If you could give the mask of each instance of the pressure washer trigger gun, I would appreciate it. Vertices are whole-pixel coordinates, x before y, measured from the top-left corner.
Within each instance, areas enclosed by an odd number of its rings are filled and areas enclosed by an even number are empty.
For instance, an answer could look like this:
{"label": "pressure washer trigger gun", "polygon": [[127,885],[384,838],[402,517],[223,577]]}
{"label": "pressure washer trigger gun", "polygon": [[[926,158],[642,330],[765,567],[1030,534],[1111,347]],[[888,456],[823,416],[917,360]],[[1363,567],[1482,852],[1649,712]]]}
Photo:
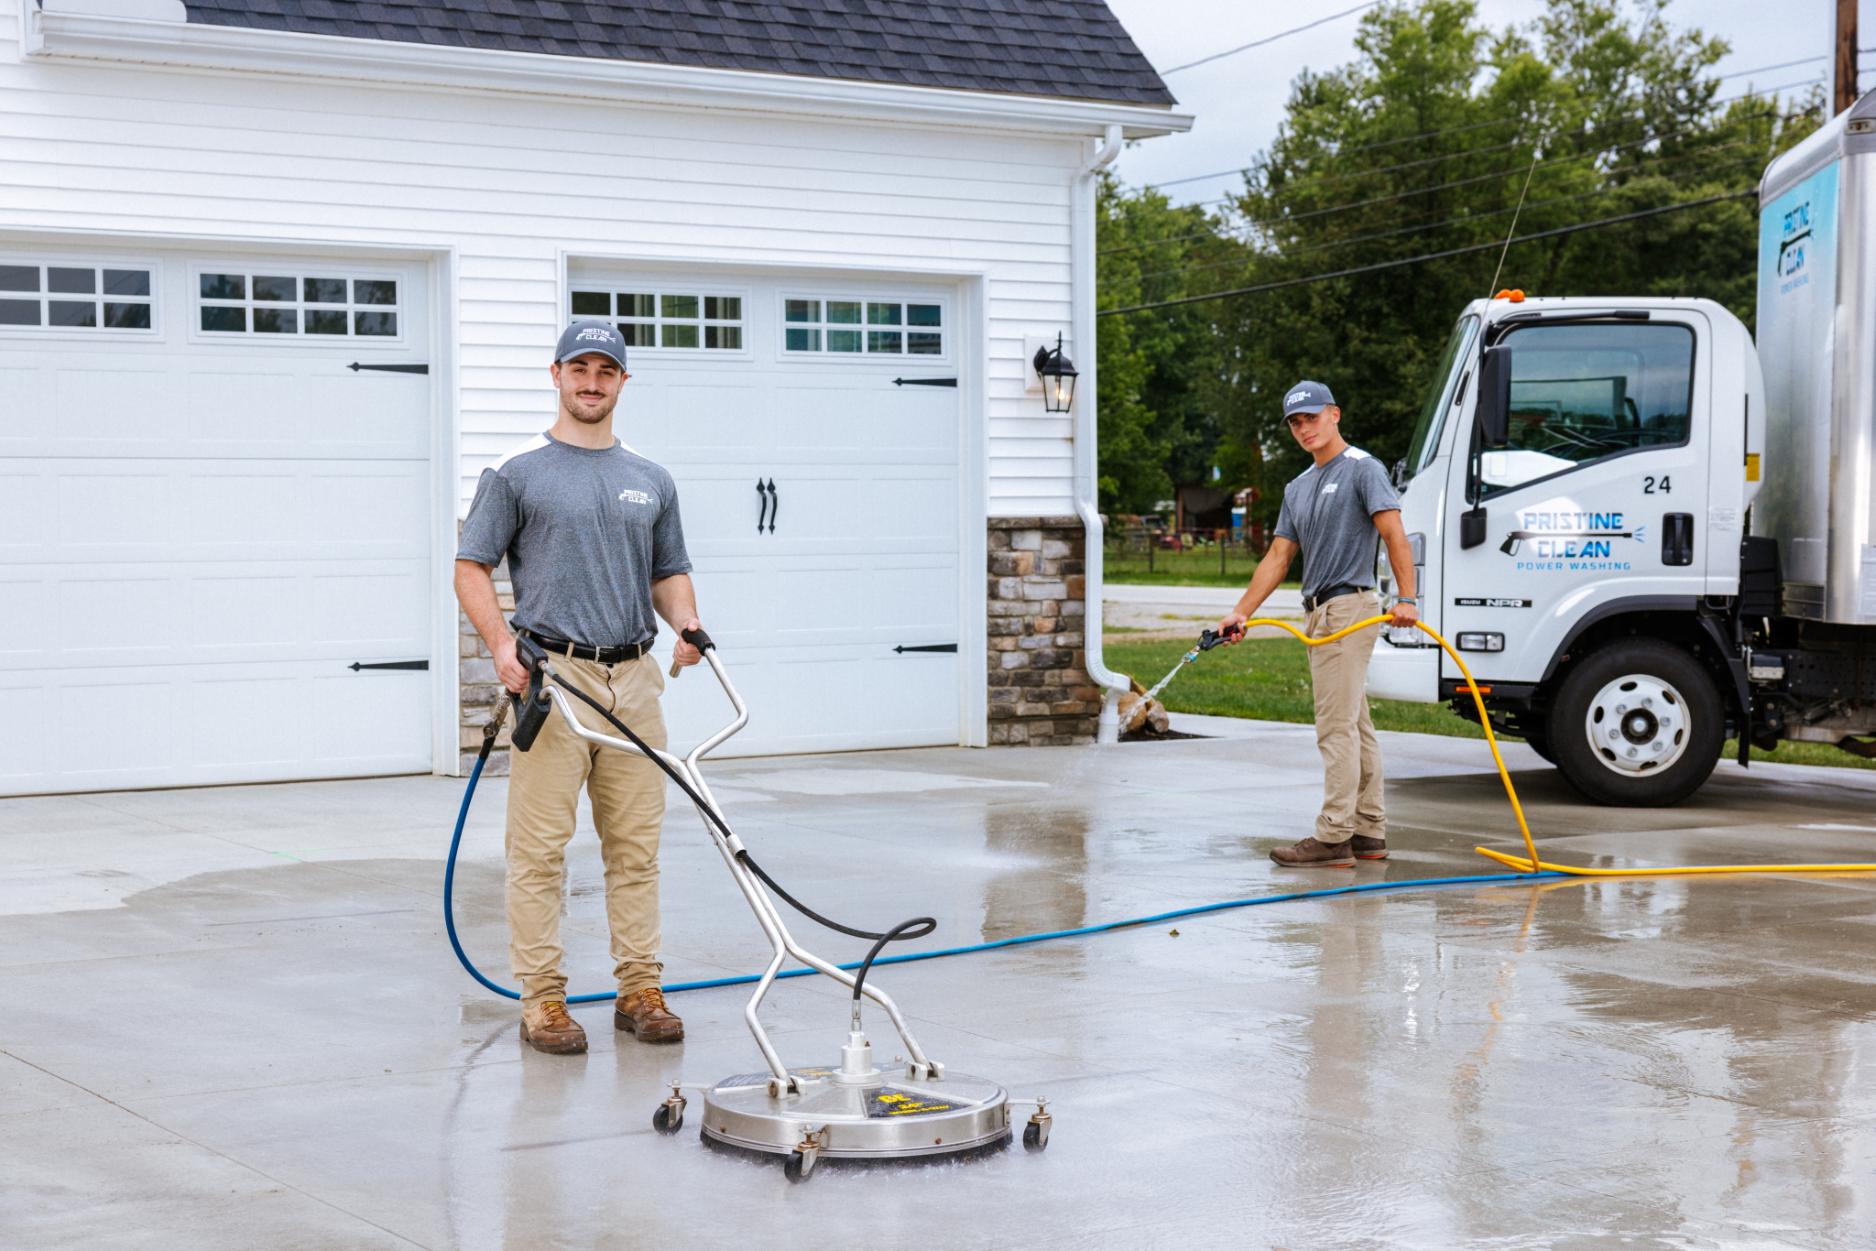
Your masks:
{"label": "pressure washer trigger gun", "polygon": [[[695,630],[684,630],[680,632],[684,641],[697,648],[700,653],[714,648],[714,643],[703,629],[699,628]],[[682,666],[674,659],[669,670],[669,677],[674,679],[680,676]]]}
{"label": "pressure washer trigger gun", "polygon": [[529,635],[519,634],[516,638],[517,657],[527,666],[530,675],[528,688],[525,694],[511,696],[515,704],[515,724],[511,744],[515,750],[525,752],[529,750],[546,722],[552,708],[551,698],[543,688],[548,654]]}
{"label": "pressure washer trigger gun", "polygon": [[1208,627],[1201,634],[1197,650],[1202,652],[1211,650],[1219,646],[1232,644],[1241,640],[1244,635],[1243,626],[1239,626],[1228,632],[1220,633]]}

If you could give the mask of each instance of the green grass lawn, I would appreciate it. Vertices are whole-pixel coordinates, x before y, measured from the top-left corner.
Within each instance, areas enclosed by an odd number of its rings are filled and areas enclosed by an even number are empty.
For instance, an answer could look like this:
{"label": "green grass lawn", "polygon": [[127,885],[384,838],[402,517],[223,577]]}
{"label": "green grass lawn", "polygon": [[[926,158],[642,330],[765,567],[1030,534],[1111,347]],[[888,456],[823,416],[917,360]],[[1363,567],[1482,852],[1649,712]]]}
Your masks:
{"label": "green grass lawn", "polygon": [[1121,551],[1110,549],[1104,554],[1103,578],[1113,583],[1151,585],[1246,586],[1256,566],[1257,558],[1245,549],[1226,545],[1180,551]]}
{"label": "green grass lawn", "polygon": [[[1172,711],[1306,724],[1314,721],[1307,654],[1303,646],[1287,638],[1257,639],[1205,653],[1175,678],[1159,698]],[[1376,728],[1483,739],[1483,730],[1441,705],[1374,699],[1370,704]],[[1132,675],[1148,688],[1161,679],[1190,647],[1189,641],[1113,641],[1105,647],[1105,659],[1110,668]],[[1876,769],[1876,765],[1824,744],[1784,743],[1773,754],[1754,752],[1752,759],[1783,763]],[[1733,759],[1737,745],[1729,740],[1723,758]]]}

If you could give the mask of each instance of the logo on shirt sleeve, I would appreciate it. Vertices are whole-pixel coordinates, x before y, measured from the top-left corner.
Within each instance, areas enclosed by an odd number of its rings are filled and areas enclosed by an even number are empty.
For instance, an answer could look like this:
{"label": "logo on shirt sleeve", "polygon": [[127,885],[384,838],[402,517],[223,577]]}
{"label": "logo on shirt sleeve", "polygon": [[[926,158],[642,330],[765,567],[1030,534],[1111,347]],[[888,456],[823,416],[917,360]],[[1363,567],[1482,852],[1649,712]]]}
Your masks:
{"label": "logo on shirt sleeve", "polygon": [[650,505],[655,503],[654,497],[649,493],[639,490],[627,488],[621,491],[616,499],[622,502],[627,502],[639,505]]}

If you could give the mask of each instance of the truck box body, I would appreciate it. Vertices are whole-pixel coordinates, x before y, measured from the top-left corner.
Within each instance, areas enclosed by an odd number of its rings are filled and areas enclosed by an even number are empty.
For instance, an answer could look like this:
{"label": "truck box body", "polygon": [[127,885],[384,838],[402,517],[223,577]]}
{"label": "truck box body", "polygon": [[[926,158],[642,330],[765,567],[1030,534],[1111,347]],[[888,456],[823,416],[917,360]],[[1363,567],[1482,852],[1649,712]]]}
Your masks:
{"label": "truck box body", "polygon": [[1752,533],[1777,541],[1783,578],[1782,612],[1789,617],[1840,624],[1876,624],[1876,314],[1876,93],[1872,93],[1769,166],[1762,181],[1756,337],[1764,376],[1767,424],[1762,487],[1752,511]]}

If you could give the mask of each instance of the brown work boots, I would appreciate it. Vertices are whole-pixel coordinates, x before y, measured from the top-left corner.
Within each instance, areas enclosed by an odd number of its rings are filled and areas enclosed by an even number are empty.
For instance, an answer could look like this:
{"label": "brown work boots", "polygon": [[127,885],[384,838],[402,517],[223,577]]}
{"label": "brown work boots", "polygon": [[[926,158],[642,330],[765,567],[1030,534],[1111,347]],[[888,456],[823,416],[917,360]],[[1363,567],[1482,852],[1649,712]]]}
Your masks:
{"label": "brown work boots", "polygon": [[570,1017],[563,999],[547,999],[524,1005],[520,1029],[521,1038],[537,1050],[551,1054],[581,1054],[587,1051],[587,1040],[583,1028]]}
{"label": "brown work boots", "polygon": [[1388,856],[1386,840],[1357,835],[1348,840],[1333,844],[1325,844],[1312,837],[1306,838],[1292,846],[1274,849],[1269,855],[1273,861],[1284,867],[1353,867],[1356,859],[1383,860]]}
{"label": "brown work boots", "polygon": [[614,1019],[615,1028],[635,1034],[641,1041],[649,1043],[668,1043],[682,1040],[684,1031],[682,1020],[667,1009],[662,991],[655,986],[620,996],[616,1004]]}

